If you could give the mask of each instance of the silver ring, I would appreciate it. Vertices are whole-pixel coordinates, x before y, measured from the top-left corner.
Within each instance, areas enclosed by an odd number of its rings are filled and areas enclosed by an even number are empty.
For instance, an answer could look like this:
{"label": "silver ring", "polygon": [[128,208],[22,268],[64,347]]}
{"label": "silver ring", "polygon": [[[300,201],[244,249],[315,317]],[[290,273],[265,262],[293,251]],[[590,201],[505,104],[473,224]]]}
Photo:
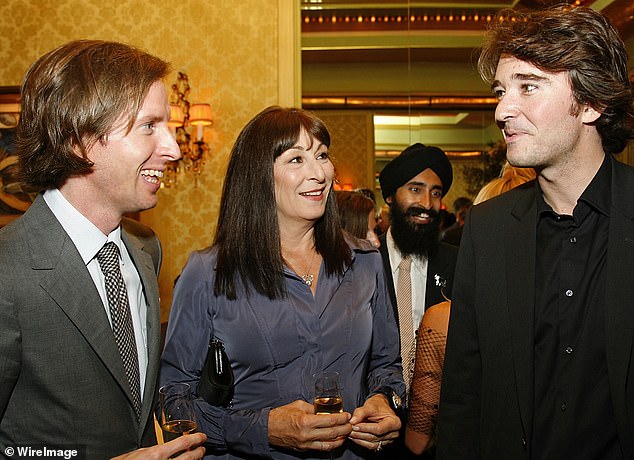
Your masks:
{"label": "silver ring", "polygon": [[382,450],[382,441],[379,441],[378,444],[376,451],[378,452]]}

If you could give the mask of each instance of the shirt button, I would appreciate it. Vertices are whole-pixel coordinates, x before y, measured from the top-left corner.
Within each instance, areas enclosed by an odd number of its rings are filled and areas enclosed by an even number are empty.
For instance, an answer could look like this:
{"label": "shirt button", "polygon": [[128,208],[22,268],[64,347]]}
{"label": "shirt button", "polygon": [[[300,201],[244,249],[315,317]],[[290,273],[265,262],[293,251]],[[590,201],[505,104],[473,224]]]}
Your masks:
{"label": "shirt button", "polygon": [[573,244],[577,242],[576,236],[575,238],[574,236],[569,239],[570,243],[574,243]]}
{"label": "shirt button", "polygon": [[569,289],[565,291],[565,295],[568,297],[572,297],[573,295],[573,291]]}
{"label": "shirt button", "polygon": [[572,354],[574,350],[573,349],[572,347],[568,346],[567,348],[566,346],[565,352],[568,354]]}
{"label": "shirt button", "polygon": [[564,403],[562,404],[561,404],[560,408],[562,412],[565,412],[567,408],[566,404]]}

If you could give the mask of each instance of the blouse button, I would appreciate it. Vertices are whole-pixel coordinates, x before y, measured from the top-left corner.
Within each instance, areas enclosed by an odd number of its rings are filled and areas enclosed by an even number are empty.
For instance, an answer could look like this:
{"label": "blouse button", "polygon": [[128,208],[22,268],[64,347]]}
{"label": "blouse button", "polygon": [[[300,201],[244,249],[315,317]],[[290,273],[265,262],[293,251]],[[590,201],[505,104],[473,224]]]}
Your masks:
{"label": "blouse button", "polygon": [[574,243],[573,244],[577,242],[577,240],[575,236],[574,236],[569,239],[570,243]]}
{"label": "blouse button", "polygon": [[573,295],[573,291],[569,289],[565,291],[565,295],[568,297],[572,297]]}

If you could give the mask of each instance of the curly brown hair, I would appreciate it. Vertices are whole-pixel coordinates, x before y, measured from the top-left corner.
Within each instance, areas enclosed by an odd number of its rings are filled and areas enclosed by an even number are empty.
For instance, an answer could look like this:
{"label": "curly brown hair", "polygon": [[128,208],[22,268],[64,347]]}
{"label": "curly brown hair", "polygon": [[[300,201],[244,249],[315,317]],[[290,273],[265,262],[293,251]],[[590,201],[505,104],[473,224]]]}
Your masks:
{"label": "curly brown hair", "polygon": [[602,114],[595,123],[606,153],[619,153],[624,149],[632,133],[634,116],[632,87],[628,75],[628,57],[623,41],[605,16],[587,7],[570,7],[559,5],[544,10],[524,12],[504,9],[492,23],[485,40],[478,62],[478,69],[484,81],[493,82],[500,56],[507,55],[528,62],[546,72],[567,72],[575,99],[580,104],[587,104]]}

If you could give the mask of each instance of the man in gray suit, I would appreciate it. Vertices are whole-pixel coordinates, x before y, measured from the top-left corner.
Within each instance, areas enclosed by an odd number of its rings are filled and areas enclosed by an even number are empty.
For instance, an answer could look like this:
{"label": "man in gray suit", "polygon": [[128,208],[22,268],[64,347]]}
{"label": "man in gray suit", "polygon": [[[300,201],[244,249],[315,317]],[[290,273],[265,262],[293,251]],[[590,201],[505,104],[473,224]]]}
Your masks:
{"label": "man in gray suit", "polygon": [[[183,437],[167,444],[136,450],[156,443],[153,420],[159,359],[160,326],[157,275],[160,262],[160,247],[154,234],[138,224],[122,223],[124,214],[155,207],[160,180],[167,162],[180,158],[179,148],[168,129],[169,107],[163,80],[169,70],[167,62],[124,44],[98,41],[72,41],[42,56],[27,72],[21,92],[22,109],[17,132],[17,150],[25,183],[43,191],[23,216],[0,231],[0,451],[9,456],[21,447],[77,449],[80,458],[108,458],[122,454],[127,458],[165,458],[187,449],[182,458],[201,458],[204,434]],[[119,267],[125,286],[118,290],[124,294],[126,308],[111,310],[111,290],[97,257],[106,243],[117,246]],[[127,352],[123,353],[113,331],[119,314],[125,316]]]}
{"label": "man in gray suit", "polygon": [[604,16],[588,8],[558,8],[524,13],[506,11],[492,23],[478,66],[499,100],[495,115],[507,142],[507,159],[514,167],[535,167],[538,179],[471,208],[465,224],[456,271],[442,383],[437,459],[634,459],[634,286],[632,275],[634,251],[634,169],[615,160],[611,155],[622,151],[631,137],[634,118],[632,87],[628,77],[627,54],[623,42]]}

